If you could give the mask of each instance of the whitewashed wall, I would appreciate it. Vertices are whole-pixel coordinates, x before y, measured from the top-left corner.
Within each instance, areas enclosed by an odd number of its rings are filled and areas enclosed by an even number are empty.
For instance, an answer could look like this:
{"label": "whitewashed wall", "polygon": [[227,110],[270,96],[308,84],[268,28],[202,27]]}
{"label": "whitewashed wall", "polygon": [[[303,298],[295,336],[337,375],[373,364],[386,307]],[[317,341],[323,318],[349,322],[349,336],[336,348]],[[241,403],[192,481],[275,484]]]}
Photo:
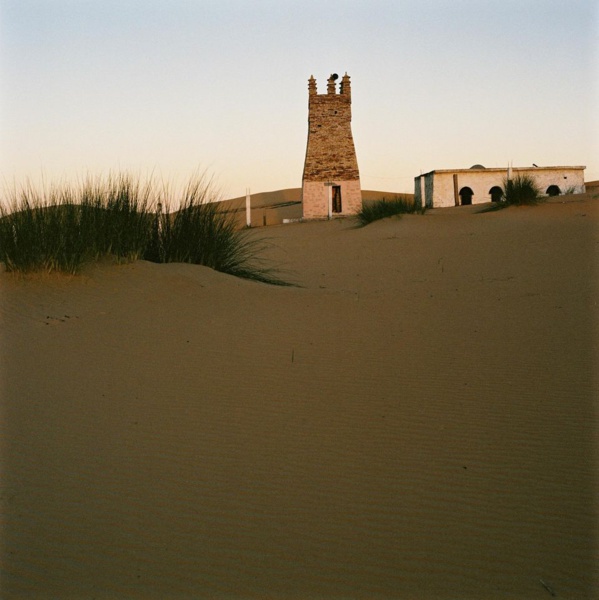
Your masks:
{"label": "whitewashed wall", "polygon": [[[415,196],[424,186],[424,193],[420,191],[424,204],[428,207],[448,207],[455,206],[454,191],[454,175],[458,176],[458,192],[465,187],[471,188],[474,193],[472,200],[472,204],[491,202],[490,189],[496,185],[503,189],[508,169],[474,169],[440,170],[433,171],[415,178]],[[566,167],[512,168],[512,178],[519,174],[532,176],[544,195],[550,186],[555,185],[560,189],[560,195],[572,189],[575,193],[584,193],[584,167]]]}

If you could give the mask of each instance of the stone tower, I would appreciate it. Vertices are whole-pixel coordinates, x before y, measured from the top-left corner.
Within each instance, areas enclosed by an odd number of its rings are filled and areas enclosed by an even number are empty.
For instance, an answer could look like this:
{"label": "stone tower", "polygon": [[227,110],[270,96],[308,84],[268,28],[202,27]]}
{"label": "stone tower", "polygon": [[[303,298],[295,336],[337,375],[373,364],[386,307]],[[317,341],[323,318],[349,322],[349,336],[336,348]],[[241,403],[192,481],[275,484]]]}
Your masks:
{"label": "stone tower", "polygon": [[315,78],[311,76],[309,80],[309,128],[302,187],[303,218],[308,219],[327,218],[355,214],[361,210],[362,204],[358,165],[351,129],[351,91],[350,78],[346,73],[341,80],[339,94],[336,89],[337,74],[331,75],[327,81],[327,94],[318,94]]}

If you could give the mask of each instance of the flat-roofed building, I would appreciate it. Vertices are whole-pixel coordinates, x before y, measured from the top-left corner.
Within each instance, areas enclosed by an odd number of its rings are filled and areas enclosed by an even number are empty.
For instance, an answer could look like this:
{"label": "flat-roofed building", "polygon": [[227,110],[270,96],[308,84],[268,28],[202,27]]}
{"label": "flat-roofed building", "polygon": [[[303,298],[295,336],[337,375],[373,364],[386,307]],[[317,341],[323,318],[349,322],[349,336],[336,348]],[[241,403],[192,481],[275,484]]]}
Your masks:
{"label": "flat-roofed building", "polygon": [[447,207],[498,201],[502,198],[506,179],[524,175],[531,177],[544,196],[555,196],[566,193],[581,193],[585,192],[584,175],[585,166],[566,166],[490,168],[478,164],[468,169],[450,169],[434,170],[422,175],[415,177],[415,201],[428,208]]}

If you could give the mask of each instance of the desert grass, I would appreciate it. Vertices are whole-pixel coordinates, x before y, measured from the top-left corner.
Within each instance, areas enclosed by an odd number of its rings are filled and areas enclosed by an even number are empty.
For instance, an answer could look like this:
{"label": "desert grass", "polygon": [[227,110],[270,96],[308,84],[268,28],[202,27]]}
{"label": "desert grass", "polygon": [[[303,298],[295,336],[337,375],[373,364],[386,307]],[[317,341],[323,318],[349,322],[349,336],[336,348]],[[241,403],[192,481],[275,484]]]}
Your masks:
{"label": "desert grass", "polygon": [[275,285],[292,285],[280,278],[278,269],[265,263],[260,257],[261,251],[265,249],[267,242],[253,238],[249,229],[238,229],[234,213],[222,209],[220,203],[215,201],[216,197],[211,182],[200,175],[191,179],[181,195],[178,210],[171,211],[169,203],[156,205],[151,230],[151,238],[144,255],[145,260],[162,263],[181,262],[202,265],[238,277]]}
{"label": "desert grass", "polygon": [[541,191],[532,176],[519,174],[514,178],[504,181],[504,202],[509,205],[532,205],[536,204],[540,201]]}
{"label": "desert grass", "polygon": [[218,196],[210,181],[201,175],[192,177],[181,197],[171,193],[166,185],[159,189],[152,181],[145,182],[126,173],[104,179],[88,180],[75,187],[67,185],[41,190],[29,183],[8,193],[8,203],[0,205],[0,259],[8,272],[28,273],[41,271],[77,274],[84,265],[109,257],[118,262],[130,262],[141,258],[155,262],[184,262],[202,265],[236,276],[272,284],[286,285],[275,268],[264,263],[259,256],[264,247],[264,242],[251,239],[248,232],[237,229],[233,216],[219,209]]}
{"label": "desert grass", "polygon": [[84,263],[93,258],[94,252],[89,237],[93,215],[84,207],[76,203],[71,190],[67,189],[52,189],[46,193],[40,192],[28,183],[22,190],[13,192],[10,198],[8,207],[0,205],[0,259],[5,265],[6,270],[11,272],[56,271],[71,273],[77,272]]}
{"label": "desert grass", "polygon": [[125,174],[103,180],[88,180],[76,187],[66,185],[39,190],[29,182],[20,189],[14,189],[8,193],[8,203],[0,205],[0,260],[9,272],[30,272],[41,271],[77,274],[85,264],[109,256],[120,262],[131,261],[141,257],[149,240],[149,209],[152,190],[151,185],[142,186],[139,180]]}
{"label": "desert grass", "polygon": [[504,193],[502,199],[482,209],[479,213],[493,212],[513,206],[536,205],[541,201],[541,190],[537,185],[533,177],[525,174],[519,174],[511,179],[503,179],[503,186]]}
{"label": "desert grass", "polygon": [[382,199],[367,204],[363,204],[362,209],[356,216],[360,225],[364,226],[374,221],[393,216],[399,216],[403,214],[424,214],[426,209],[414,201],[412,197],[403,197],[398,195],[390,200]]}
{"label": "desert grass", "polygon": [[160,199],[159,193],[150,181],[142,183],[140,179],[127,174],[120,174],[115,176],[109,176],[107,180],[100,179],[86,182],[81,189],[79,204],[89,215],[89,220],[93,221],[92,230],[89,235],[90,245],[94,250],[94,258],[100,258],[104,256],[111,256],[119,262],[129,262],[142,258],[150,241],[153,207]]}

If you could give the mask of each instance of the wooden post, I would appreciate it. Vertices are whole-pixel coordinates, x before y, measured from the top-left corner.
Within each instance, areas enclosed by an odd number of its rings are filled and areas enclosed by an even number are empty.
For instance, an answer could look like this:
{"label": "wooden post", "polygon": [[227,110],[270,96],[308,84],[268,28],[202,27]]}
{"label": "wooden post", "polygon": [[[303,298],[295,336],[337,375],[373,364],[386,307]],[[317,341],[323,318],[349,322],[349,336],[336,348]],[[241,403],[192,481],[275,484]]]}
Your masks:
{"label": "wooden post", "polygon": [[246,225],[248,228],[251,227],[251,203],[250,190],[248,187],[246,190]]}
{"label": "wooden post", "polygon": [[459,206],[460,202],[459,201],[459,193],[458,178],[458,174],[454,172],[453,177],[454,196],[454,200],[455,206]]}

